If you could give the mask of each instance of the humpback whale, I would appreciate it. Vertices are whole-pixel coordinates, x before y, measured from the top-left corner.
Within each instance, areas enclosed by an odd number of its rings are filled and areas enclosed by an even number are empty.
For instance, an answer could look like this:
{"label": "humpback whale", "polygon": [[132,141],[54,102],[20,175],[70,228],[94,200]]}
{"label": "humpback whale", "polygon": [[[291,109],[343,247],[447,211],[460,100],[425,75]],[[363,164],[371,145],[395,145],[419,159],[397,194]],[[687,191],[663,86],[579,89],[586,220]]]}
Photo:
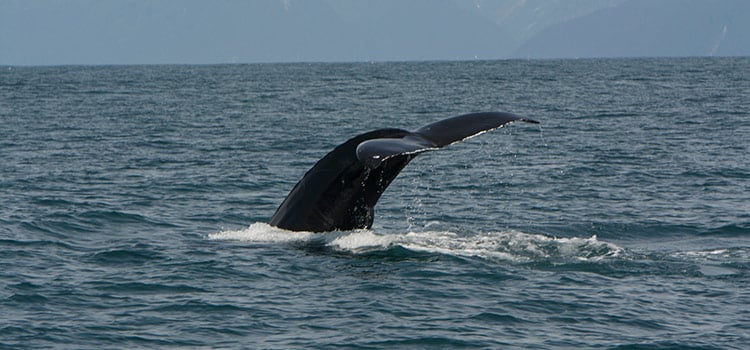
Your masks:
{"label": "humpback whale", "polygon": [[399,173],[414,157],[423,152],[441,148],[517,121],[533,123],[537,121],[509,113],[497,112],[482,112],[462,115],[441,120],[427,125],[413,132],[400,129],[380,129],[356,136],[338,146],[316,163],[292,189],[271,218],[269,224],[286,230],[297,231],[324,232],[338,230],[369,229],[373,225],[374,207],[382,194]]}

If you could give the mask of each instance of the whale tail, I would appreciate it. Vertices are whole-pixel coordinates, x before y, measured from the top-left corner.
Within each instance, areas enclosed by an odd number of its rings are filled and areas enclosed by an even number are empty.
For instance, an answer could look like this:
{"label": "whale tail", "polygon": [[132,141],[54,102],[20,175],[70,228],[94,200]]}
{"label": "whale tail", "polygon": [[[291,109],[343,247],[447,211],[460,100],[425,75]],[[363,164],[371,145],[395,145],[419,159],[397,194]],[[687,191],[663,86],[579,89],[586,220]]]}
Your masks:
{"label": "whale tail", "polygon": [[508,113],[494,112],[482,112],[463,115],[442,120],[425,126],[413,132],[399,129],[381,129],[359,135],[338,146],[315,164],[295,186],[270,219],[270,225],[289,230],[319,232],[371,228],[374,216],[374,207],[382,194],[403,168],[418,154],[426,151],[435,150],[517,121],[536,123],[536,121]]}

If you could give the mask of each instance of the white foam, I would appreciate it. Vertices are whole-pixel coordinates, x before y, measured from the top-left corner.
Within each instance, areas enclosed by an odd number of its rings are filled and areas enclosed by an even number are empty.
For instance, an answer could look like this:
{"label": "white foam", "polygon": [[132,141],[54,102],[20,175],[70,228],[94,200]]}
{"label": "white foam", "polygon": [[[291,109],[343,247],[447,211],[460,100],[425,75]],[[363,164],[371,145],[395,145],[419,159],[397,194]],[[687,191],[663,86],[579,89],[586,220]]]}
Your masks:
{"label": "white foam", "polygon": [[465,236],[450,232],[412,232],[404,236],[402,246],[411,250],[432,252],[462,256],[473,256],[491,259],[518,261],[529,261],[549,259],[571,259],[587,261],[593,261],[619,255],[623,250],[612,244],[598,241],[595,236],[588,238],[557,238],[536,234],[531,234],[513,230]]}
{"label": "white foam", "polygon": [[209,234],[207,239],[214,240],[232,240],[265,243],[279,243],[301,241],[305,241],[315,234],[311,232],[297,232],[289,231],[277,228],[265,223],[257,222],[242,230],[228,230]]}
{"label": "white foam", "polygon": [[684,259],[689,259],[697,261],[707,261],[723,263],[737,261],[746,261],[750,256],[750,250],[743,247],[735,247],[733,248],[718,248],[702,250],[696,250],[675,252],[669,255],[677,258]]}
{"label": "white foam", "polygon": [[729,256],[728,254],[728,250],[726,249],[714,249],[716,250],[702,251],[690,251],[679,253],[674,254],[677,255],[683,254],[687,256],[701,257],[724,256]]}
{"label": "white foam", "polygon": [[746,262],[750,256],[750,250],[743,247],[734,247],[732,248],[718,248],[702,250],[696,250],[676,252],[669,254],[673,257],[683,260],[687,260],[692,262],[698,264],[701,273],[706,276],[720,276],[740,274],[742,272],[731,265],[737,262]]}
{"label": "white foam", "polygon": [[387,249],[398,240],[398,235],[381,235],[369,230],[357,230],[347,234],[337,237],[330,242],[328,246],[341,250],[356,252]]}
{"label": "white foam", "polygon": [[279,243],[312,241],[314,239],[332,249],[356,254],[387,249],[398,246],[414,251],[469,257],[477,257],[494,260],[517,261],[521,262],[547,260],[556,261],[595,261],[620,255],[623,249],[611,243],[601,242],[594,236],[587,238],[558,238],[537,234],[526,233],[514,230],[465,235],[447,231],[410,232],[403,234],[384,234],[369,230],[362,230],[320,233],[286,231],[263,223],[256,223],[243,230],[230,230],[211,234],[207,237],[212,240],[234,240],[261,243]]}

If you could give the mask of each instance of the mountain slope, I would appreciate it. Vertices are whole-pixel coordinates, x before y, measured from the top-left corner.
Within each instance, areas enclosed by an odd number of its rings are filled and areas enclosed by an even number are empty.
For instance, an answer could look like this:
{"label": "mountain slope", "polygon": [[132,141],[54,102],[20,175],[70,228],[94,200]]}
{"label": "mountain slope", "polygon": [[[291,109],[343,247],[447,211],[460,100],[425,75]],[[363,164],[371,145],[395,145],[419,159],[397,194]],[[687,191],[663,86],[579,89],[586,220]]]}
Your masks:
{"label": "mountain slope", "polygon": [[519,48],[513,56],[520,57],[556,58],[565,57],[611,57],[678,56],[744,55],[749,54],[750,42],[747,35],[750,31],[750,21],[746,20],[750,10],[750,2],[741,0],[631,0],[617,6],[606,9],[550,27],[534,36]]}

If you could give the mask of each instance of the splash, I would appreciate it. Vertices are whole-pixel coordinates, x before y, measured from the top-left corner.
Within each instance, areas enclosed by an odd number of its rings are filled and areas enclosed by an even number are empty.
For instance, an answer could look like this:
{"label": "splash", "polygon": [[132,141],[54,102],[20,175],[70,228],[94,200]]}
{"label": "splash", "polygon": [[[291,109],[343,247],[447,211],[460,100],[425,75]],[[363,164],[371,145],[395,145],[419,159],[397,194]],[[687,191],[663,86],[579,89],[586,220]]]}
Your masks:
{"label": "splash", "polygon": [[280,243],[305,241],[311,238],[315,234],[311,232],[294,232],[280,229],[264,223],[257,222],[242,230],[227,230],[216,233],[212,233],[208,235],[208,240],[229,240],[244,241],[262,243]]}
{"label": "splash", "polygon": [[341,250],[355,252],[361,252],[386,249],[398,243],[398,235],[381,235],[369,230],[358,230],[333,239],[328,245],[336,249]]}
{"label": "splash", "polygon": [[417,251],[433,252],[460,256],[477,257],[493,260],[506,260],[520,262],[543,261],[568,261],[572,260],[583,261],[596,261],[621,255],[623,249],[613,244],[598,241],[595,235],[590,238],[558,238],[537,234],[531,234],[513,230],[464,236],[451,232],[412,232],[404,236],[405,240],[403,244],[405,248]]}
{"label": "splash", "polygon": [[491,260],[519,262],[549,261],[553,262],[588,261],[597,261],[621,255],[624,250],[614,244],[598,241],[595,235],[589,238],[558,238],[512,230],[479,234],[462,234],[446,231],[409,232],[404,234],[383,234],[370,230],[359,230],[322,233],[300,232],[292,232],[273,227],[265,223],[256,223],[243,230],[227,231],[211,234],[207,237],[212,240],[234,240],[261,243],[284,243],[297,242],[306,243],[321,242],[331,250],[357,254],[387,250],[397,246],[413,251],[465,257],[476,257]]}

